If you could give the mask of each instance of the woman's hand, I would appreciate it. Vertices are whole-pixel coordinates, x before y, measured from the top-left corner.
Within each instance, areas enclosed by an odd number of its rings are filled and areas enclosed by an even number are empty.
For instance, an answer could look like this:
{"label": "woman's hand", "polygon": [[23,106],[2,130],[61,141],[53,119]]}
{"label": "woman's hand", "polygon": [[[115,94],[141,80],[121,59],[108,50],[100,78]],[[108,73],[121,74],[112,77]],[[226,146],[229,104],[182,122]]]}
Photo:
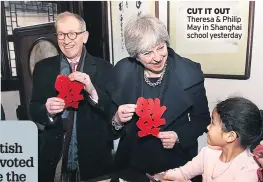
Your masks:
{"label": "woman's hand", "polygon": [[159,132],[158,138],[161,139],[162,143],[164,148],[168,149],[172,149],[174,146],[178,138],[178,135],[173,131],[167,131],[163,132]]}
{"label": "woman's hand", "polygon": [[137,106],[134,104],[124,104],[119,106],[115,116],[116,121],[120,123],[124,123],[130,121],[133,116]]}

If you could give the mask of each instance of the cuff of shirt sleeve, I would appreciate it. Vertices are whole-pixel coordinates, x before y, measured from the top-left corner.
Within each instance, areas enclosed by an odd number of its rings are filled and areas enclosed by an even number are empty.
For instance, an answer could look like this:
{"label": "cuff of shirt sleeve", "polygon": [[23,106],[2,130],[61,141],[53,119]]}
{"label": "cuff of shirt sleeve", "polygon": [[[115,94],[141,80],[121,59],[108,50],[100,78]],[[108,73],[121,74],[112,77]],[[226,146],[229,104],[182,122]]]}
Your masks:
{"label": "cuff of shirt sleeve", "polygon": [[121,130],[119,129],[123,128],[124,125],[121,123],[116,121],[116,115],[114,115],[114,117],[112,119],[112,126],[114,126],[115,130]]}
{"label": "cuff of shirt sleeve", "polygon": [[89,95],[90,99],[96,104],[98,104],[98,100],[91,97],[93,96]]}
{"label": "cuff of shirt sleeve", "polygon": [[47,113],[47,115],[51,123],[55,122],[54,121],[53,117],[56,115],[54,114]]}

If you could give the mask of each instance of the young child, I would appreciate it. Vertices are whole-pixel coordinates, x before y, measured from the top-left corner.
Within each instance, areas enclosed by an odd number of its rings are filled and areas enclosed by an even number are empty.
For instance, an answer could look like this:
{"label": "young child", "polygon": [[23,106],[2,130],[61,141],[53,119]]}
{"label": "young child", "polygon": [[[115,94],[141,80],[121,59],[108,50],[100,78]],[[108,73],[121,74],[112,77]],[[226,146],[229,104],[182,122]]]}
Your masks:
{"label": "young child", "polygon": [[[169,170],[165,173],[163,181],[185,182],[198,175],[203,175],[203,182],[258,182],[258,178],[257,171],[259,167],[253,157],[253,155],[250,151],[250,147],[255,147],[262,139],[262,124],[263,120],[261,116],[258,108],[255,104],[248,100],[243,98],[236,97],[234,98],[230,98],[217,104],[212,113],[212,119],[211,124],[207,127],[208,131],[207,135],[208,137],[208,144],[212,147],[204,147],[196,157],[185,165],[179,168]],[[220,147],[222,149],[214,148],[214,146]]]}

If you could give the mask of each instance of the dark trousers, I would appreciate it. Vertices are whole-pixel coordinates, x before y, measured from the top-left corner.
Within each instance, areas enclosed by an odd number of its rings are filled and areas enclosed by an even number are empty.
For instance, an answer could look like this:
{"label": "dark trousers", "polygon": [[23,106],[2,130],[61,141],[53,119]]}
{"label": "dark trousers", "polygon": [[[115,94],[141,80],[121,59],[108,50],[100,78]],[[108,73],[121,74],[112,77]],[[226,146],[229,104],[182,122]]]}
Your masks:
{"label": "dark trousers", "polygon": [[47,166],[48,164],[49,163],[44,164],[44,163],[39,161],[38,177],[38,182],[52,182],[54,181],[56,168],[43,168],[43,166]]}

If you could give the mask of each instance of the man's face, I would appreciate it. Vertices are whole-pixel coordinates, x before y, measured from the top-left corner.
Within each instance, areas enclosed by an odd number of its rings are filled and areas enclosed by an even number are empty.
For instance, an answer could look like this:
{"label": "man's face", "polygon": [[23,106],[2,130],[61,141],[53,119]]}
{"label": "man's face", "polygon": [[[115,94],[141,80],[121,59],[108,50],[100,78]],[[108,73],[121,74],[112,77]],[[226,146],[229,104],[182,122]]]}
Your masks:
{"label": "man's face", "polygon": [[[85,32],[78,34],[74,40],[71,40],[66,34],[64,40],[59,40],[61,39],[57,38],[59,47],[60,49],[66,57],[72,60],[77,58],[81,56],[83,44],[84,44],[87,42],[88,38],[88,32],[85,31]],[[80,23],[75,17],[71,16],[68,16],[64,17],[57,22],[57,34],[66,33],[71,33],[71,35],[77,33],[82,32]]]}

